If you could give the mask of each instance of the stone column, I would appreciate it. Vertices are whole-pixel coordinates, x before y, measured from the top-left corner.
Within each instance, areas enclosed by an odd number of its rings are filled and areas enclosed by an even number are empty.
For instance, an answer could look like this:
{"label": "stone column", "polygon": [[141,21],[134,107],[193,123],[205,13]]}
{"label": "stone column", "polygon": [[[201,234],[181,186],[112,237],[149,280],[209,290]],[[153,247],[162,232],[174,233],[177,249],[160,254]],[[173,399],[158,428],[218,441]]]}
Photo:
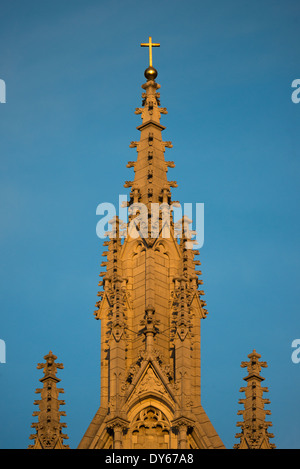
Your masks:
{"label": "stone column", "polygon": [[188,449],[188,429],[194,427],[195,422],[192,420],[183,416],[181,416],[172,421],[172,426],[178,430],[178,449]]}
{"label": "stone column", "polygon": [[114,430],[114,449],[121,449],[122,447],[122,426],[118,425],[115,425]]}
{"label": "stone column", "polygon": [[188,446],[187,441],[187,425],[181,424],[179,427],[178,443],[179,449],[187,449]]}
{"label": "stone column", "polygon": [[120,417],[116,417],[111,420],[107,422],[107,428],[112,429],[114,433],[114,439],[113,437],[114,445],[113,443],[114,449],[122,449],[123,447],[122,441],[123,439],[123,431],[128,428],[128,426],[129,422]]}

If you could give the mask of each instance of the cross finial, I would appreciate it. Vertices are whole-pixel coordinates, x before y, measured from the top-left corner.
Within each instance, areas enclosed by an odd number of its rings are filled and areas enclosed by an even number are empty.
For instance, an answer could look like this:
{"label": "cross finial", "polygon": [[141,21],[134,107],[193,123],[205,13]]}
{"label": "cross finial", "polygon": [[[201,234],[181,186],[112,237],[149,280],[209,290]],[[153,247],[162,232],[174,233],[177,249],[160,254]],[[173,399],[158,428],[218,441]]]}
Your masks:
{"label": "cross finial", "polygon": [[160,44],[158,43],[152,43],[152,37],[149,37],[149,42],[147,43],[141,43],[141,47],[149,47],[149,66],[152,67],[152,47],[160,47]]}

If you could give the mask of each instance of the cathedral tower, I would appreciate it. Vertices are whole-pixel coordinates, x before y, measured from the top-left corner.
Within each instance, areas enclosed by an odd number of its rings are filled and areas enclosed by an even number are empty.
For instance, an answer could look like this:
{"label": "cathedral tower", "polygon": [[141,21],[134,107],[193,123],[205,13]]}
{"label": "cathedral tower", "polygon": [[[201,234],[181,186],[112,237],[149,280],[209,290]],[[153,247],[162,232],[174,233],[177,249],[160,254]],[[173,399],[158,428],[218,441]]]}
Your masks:
{"label": "cathedral tower", "polygon": [[172,147],[171,142],[163,141],[162,134],[165,128],[160,122],[162,114],[167,114],[166,109],[160,106],[160,85],[156,82],[157,72],[152,64],[152,47],[160,46],[150,42],[141,45],[149,47],[149,66],[145,72],[146,81],[142,86],[142,106],[136,109],[136,114],[141,116],[142,123],[137,128],[140,133],[140,139],[129,144],[137,153],[137,159],[128,163],[127,168],[133,168],[134,176],[133,181],[126,181],[125,186],[131,190],[128,205],[128,223],[115,218],[111,221],[112,228],[104,245],[108,248],[102,255],[107,258],[101,265],[106,268],[101,275],[99,298],[95,315],[101,322],[101,396],[100,407],[79,444],[79,448],[102,449],[108,448],[121,449],[174,449],[197,448],[202,449],[225,448],[201,404],[200,347],[201,320],[207,315],[203,298],[204,292],[199,289],[201,272],[196,268],[201,263],[196,258],[200,253],[193,249],[192,233],[189,228],[190,220],[184,217],[179,225],[173,222],[171,188],[177,186],[176,182],[167,180],[168,169],[175,166],[173,162],[165,160],[165,150]]}

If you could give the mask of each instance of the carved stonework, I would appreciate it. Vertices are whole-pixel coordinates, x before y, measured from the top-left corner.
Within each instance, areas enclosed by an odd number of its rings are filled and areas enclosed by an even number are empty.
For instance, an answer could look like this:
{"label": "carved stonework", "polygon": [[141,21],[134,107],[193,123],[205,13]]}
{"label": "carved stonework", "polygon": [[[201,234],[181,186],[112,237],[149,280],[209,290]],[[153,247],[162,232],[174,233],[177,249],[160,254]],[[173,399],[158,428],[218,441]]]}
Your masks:
{"label": "carved stonework", "polygon": [[141,398],[143,394],[151,393],[155,393],[159,395],[165,396],[169,396],[169,394],[159,378],[156,375],[152,367],[148,367],[147,371],[142,379],[137,385],[132,393],[131,398],[133,399],[137,397]]}
{"label": "carved stonework", "polygon": [[149,429],[153,429],[159,427],[163,430],[169,432],[170,428],[170,424],[167,419],[165,415],[159,410],[152,406],[150,406],[140,411],[132,425],[132,430],[131,428],[132,433],[138,432],[142,426]]}
{"label": "carved stonework", "polygon": [[153,449],[167,449],[169,446],[170,434],[169,436],[170,428],[170,423],[164,414],[158,409],[152,406],[149,406],[138,413],[131,427],[131,436],[134,449],[140,449],[144,448]]}
{"label": "carved stonework", "polygon": [[39,363],[37,366],[38,369],[43,369],[44,377],[39,380],[43,384],[43,388],[37,388],[36,393],[41,394],[41,399],[34,402],[40,409],[32,414],[38,417],[38,422],[32,423],[32,427],[37,431],[29,437],[34,440],[34,444],[29,446],[29,449],[66,449],[70,447],[64,444],[64,439],[68,439],[68,436],[61,431],[67,425],[60,421],[60,417],[66,415],[64,411],[59,410],[60,406],[66,403],[62,400],[58,399],[59,394],[65,391],[61,388],[57,388],[56,384],[61,381],[56,375],[58,369],[63,369],[63,364],[56,362],[57,357],[50,351],[44,358],[46,363]]}
{"label": "carved stonework", "polygon": [[268,363],[258,360],[262,357],[254,350],[248,355],[249,361],[244,361],[240,364],[242,368],[247,368],[248,374],[244,379],[247,383],[247,387],[243,387],[239,390],[245,393],[245,398],[239,400],[239,403],[244,405],[244,410],[239,410],[238,415],[243,415],[243,421],[236,424],[242,431],[235,436],[241,440],[233,447],[236,449],[274,449],[275,445],[269,439],[274,438],[273,434],[268,432],[268,428],[273,424],[265,419],[266,415],[271,415],[270,410],[265,409],[265,405],[271,402],[267,399],[263,398],[263,393],[268,392],[268,388],[261,386],[261,382],[265,380],[260,374],[262,367],[266,368]]}

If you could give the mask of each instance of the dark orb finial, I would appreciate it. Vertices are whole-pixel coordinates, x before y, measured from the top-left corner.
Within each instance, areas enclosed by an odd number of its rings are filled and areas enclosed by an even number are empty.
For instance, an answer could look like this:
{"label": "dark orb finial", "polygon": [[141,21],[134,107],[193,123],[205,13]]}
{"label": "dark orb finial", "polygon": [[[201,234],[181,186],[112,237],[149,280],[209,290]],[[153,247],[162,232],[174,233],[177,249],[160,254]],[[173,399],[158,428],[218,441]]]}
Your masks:
{"label": "dark orb finial", "polygon": [[157,70],[154,67],[150,66],[145,70],[144,75],[145,76],[147,80],[155,80],[158,74]]}

